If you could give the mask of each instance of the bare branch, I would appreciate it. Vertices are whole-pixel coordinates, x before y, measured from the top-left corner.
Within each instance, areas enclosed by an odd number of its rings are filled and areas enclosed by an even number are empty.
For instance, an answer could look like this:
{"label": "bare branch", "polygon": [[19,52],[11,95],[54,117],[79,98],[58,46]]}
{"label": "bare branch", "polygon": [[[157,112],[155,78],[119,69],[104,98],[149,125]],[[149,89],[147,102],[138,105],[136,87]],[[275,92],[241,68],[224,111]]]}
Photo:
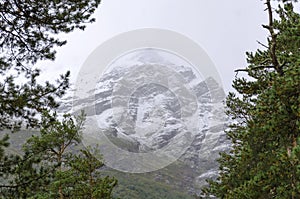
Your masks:
{"label": "bare branch", "polygon": [[268,48],[268,46],[259,41],[257,41],[258,43],[259,44],[264,47],[267,48]]}
{"label": "bare branch", "polygon": [[276,34],[274,29],[274,25],[273,21],[274,21],[272,8],[271,4],[271,0],[266,0],[267,9],[269,17],[269,24],[267,25],[263,25],[264,28],[268,29],[268,32],[269,30],[271,36],[269,49],[270,53],[270,56],[272,60],[272,64],[273,64],[275,70],[281,75],[283,75],[283,71],[279,63],[278,59],[276,55],[277,39],[277,34]]}
{"label": "bare branch", "polygon": [[251,67],[253,68],[241,69],[237,69],[233,72],[248,72],[252,70],[262,69],[273,68],[274,70],[274,66],[269,66],[259,65],[261,66]]}

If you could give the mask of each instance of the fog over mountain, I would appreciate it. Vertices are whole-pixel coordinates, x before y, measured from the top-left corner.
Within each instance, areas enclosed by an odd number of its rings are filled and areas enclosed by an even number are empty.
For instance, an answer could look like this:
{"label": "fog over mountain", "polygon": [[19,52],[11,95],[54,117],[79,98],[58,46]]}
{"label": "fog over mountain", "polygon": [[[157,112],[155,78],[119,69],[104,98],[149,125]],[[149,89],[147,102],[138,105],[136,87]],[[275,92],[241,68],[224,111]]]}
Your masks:
{"label": "fog over mountain", "polygon": [[[80,96],[66,98],[60,110],[62,112],[76,112],[83,109],[87,113],[86,131],[84,131],[84,140],[89,145],[98,144],[109,167],[135,173],[142,173],[144,169],[129,170],[137,164],[134,160],[122,155],[124,151],[128,154],[136,154],[161,153],[174,161],[181,163],[196,175],[182,176],[181,182],[174,183],[174,186],[183,186],[190,193],[199,193],[199,187],[204,186],[206,177],[216,177],[217,159],[219,152],[229,150],[230,144],[226,139],[225,132],[227,119],[224,113],[224,101],[225,95],[221,86],[211,77],[204,79],[199,71],[182,57],[163,50],[146,48],[130,52],[118,58],[112,62],[103,75],[99,74],[96,88],[90,88],[87,92],[89,97],[80,98]],[[140,167],[150,168],[150,172],[164,168],[162,164],[149,161],[138,162]],[[114,151],[102,141],[103,136],[109,141],[109,145],[114,145],[118,150]],[[157,179],[163,181],[163,175]],[[177,173],[184,173],[180,169]]]}

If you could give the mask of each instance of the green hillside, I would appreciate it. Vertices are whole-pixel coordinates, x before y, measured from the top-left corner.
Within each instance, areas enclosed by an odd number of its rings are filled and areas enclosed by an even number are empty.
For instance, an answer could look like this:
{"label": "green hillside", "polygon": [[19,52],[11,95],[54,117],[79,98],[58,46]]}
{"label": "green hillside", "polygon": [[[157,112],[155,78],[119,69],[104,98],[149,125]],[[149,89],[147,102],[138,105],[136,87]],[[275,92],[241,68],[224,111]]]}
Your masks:
{"label": "green hillside", "polygon": [[[192,169],[182,163],[178,161],[174,163],[163,169],[157,171],[141,174],[135,174],[125,173],[113,170],[107,168],[102,171],[103,175],[115,176],[118,180],[118,186],[114,190],[114,197],[122,199],[192,199],[193,197],[187,193],[187,188],[191,186],[191,184],[186,184],[184,180],[190,176],[196,175]],[[22,146],[26,139],[30,137],[34,134],[38,134],[38,131],[22,131],[12,134],[8,132],[0,132],[0,138],[6,133],[10,134],[10,138],[11,146],[7,149],[9,153],[19,153]]]}
{"label": "green hillside", "polygon": [[132,174],[122,173],[115,171],[110,171],[109,174],[114,176],[118,179],[119,183],[118,187],[114,191],[114,195],[116,198],[127,199],[192,199],[193,197],[185,193],[181,190],[175,189],[171,186],[154,180],[146,174]]}

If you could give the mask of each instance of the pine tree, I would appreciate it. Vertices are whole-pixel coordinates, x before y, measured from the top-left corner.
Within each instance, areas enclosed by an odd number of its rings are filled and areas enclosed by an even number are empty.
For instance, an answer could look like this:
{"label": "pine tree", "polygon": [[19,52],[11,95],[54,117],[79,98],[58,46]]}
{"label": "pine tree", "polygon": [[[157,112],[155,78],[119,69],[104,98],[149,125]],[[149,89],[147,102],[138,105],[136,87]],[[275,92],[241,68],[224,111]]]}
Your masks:
{"label": "pine tree", "polygon": [[[70,160],[71,152],[71,147],[77,146],[81,141],[81,130],[83,127],[84,115],[82,114],[74,118],[70,115],[64,115],[62,121],[59,121],[56,114],[45,113],[42,120],[40,134],[28,139],[24,150],[27,154],[36,156],[34,158],[38,157],[40,161],[38,165],[44,164],[48,171],[52,171],[49,175],[41,178],[45,179],[45,177],[50,178],[49,184],[56,184],[57,189],[54,193],[58,195],[53,198],[64,198],[63,187],[63,181],[65,181],[68,176],[64,175],[64,170],[68,170],[67,165]],[[52,193],[48,197],[52,196]],[[46,190],[42,192],[47,191],[47,187]]]}
{"label": "pine tree", "polygon": [[[93,22],[95,19],[90,16],[95,11],[101,0],[84,0],[80,1],[66,0],[57,0],[53,1],[43,0],[25,0],[27,1],[14,0],[0,1],[0,45],[1,49],[0,58],[0,76],[2,76],[0,83],[0,130],[7,129],[13,130],[18,129],[23,125],[29,127],[36,127],[38,122],[34,116],[46,109],[56,108],[58,105],[53,98],[63,96],[68,86],[69,72],[61,76],[56,85],[47,82],[43,85],[38,84],[36,80],[40,73],[39,69],[32,69],[32,67],[38,60],[54,60],[56,52],[54,47],[59,47],[67,43],[65,40],[60,40],[56,35],[60,33],[68,33],[76,29],[84,29],[87,23]],[[21,78],[28,80],[22,84],[15,83]]]}
{"label": "pine tree", "polygon": [[294,2],[290,1],[281,2],[276,10],[273,9],[271,0],[266,0],[265,4],[269,19],[269,24],[263,26],[269,33],[266,45],[262,44],[263,48],[258,50],[254,53],[247,53],[247,60],[249,64],[247,68],[236,70],[237,74],[244,71],[250,78],[237,77],[233,82],[233,86],[238,94],[230,93],[227,98],[227,112],[233,121],[227,134],[232,143],[232,150],[228,153],[222,153],[219,162],[219,177],[215,180],[209,180],[209,187],[203,189],[203,197],[210,197],[215,196],[219,198],[260,198],[264,199],[271,198],[299,198],[300,194],[300,83],[300,15],[294,9]]}
{"label": "pine tree", "polygon": [[[69,72],[59,78],[56,84],[53,84],[48,81],[43,85],[37,83],[37,78],[40,74],[40,69],[32,69],[32,66],[39,60],[54,60],[56,52],[53,47],[65,45],[66,41],[57,39],[57,33],[68,33],[76,29],[84,29],[87,23],[93,22],[95,19],[90,17],[99,4],[101,0],[90,0],[74,1],[70,0],[62,1],[32,0],[28,1],[12,0],[0,1],[0,49],[1,47],[0,59],[0,131],[7,129],[14,131],[19,130],[21,126],[34,128],[38,126],[38,120],[36,116],[46,110],[57,108],[58,104],[54,99],[63,95],[69,86]],[[4,157],[3,148],[8,146],[8,141],[7,136],[0,137],[0,162],[2,162]],[[20,82],[19,79],[27,79],[23,84],[15,82]]]}
{"label": "pine tree", "polygon": [[99,157],[99,150],[95,148],[88,147],[87,149],[82,149],[79,154],[73,157],[69,164],[71,169],[69,170],[72,176],[71,180],[72,184],[71,183],[72,190],[70,194],[73,198],[92,199],[100,198],[105,199],[112,199],[112,193],[113,189],[117,184],[117,180],[108,176],[104,176],[101,174],[101,170],[104,165],[101,157]]}
{"label": "pine tree", "polygon": [[[56,0],[52,1],[44,0],[6,0],[0,2],[0,45],[1,49],[0,56],[0,130],[3,135],[3,130],[16,131],[22,128],[40,128],[40,123],[39,116],[45,112],[54,111],[59,105],[55,99],[62,97],[69,86],[69,72],[60,76],[55,83],[46,82],[42,84],[37,83],[37,79],[40,74],[40,70],[32,67],[40,60],[54,60],[56,52],[55,48],[66,44],[66,41],[59,39],[57,35],[60,33],[68,33],[76,29],[84,30],[87,23],[92,23],[95,19],[91,17],[101,0],[83,0],[79,1],[67,0]],[[22,155],[5,154],[5,149],[9,144],[9,135],[0,136],[0,198],[5,193],[11,193],[18,194],[18,197],[10,196],[14,198],[22,197],[25,198],[32,193],[40,188],[43,188],[41,183],[50,179],[44,178],[50,172],[47,167],[41,166],[41,159],[33,154],[26,153]]]}
{"label": "pine tree", "polygon": [[69,115],[65,115],[63,121],[57,121],[56,116],[52,117],[48,115],[44,118],[47,120],[42,123],[41,136],[35,136],[29,139],[26,148],[31,152],[28,154],[34,154],[39,156],[48,166],[48,171],[52,171],[48,177],[50,181],[40,193],[33,195],[36,197],[48,199],[49,198],[56,198],[93,199],[97,198],[110,199],[112,198],[112,190],[117,184],[117,180],[108,176],[102,176],[100,170],[104,165],[99,156],[99,151],[95,148],[89,148],[78,149],[84,147],[81,145],[81,130],[83,126],[84,118],[84,113],[76,117],[76,121]]}
{"label": "pine tree", "polygon": [[100,171],[104,164],[99,157],[99,151],[91,149],[82,148],[81,141],[81,131],[85,118],[83,113],[75,117],[70,115],[64,115],[62,120],[58,119],[56,114],[44,113],[42,119],[41,124],[40,135],[34,135],[28,139],[24,146],[24,155],[10,161],[6,161],[7,165],[10,169],[8,177],[9,181],[6,185],[2,185],[1,194],[6,198],[38,198],[42,199],[55,198],[93,199],[95,198],[112,199],[112,189],[117,185],[117,180],[108,176],[103,176]]}

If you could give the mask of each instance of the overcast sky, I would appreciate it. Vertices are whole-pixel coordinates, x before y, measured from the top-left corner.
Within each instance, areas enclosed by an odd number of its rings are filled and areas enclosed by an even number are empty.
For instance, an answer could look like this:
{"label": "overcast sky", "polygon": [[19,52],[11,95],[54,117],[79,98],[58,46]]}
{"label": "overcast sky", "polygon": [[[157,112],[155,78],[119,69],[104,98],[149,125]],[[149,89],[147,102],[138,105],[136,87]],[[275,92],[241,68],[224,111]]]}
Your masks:
{"label": "overcast sky", "polygon": [[57,58],[54,63],[43,63],[44,77],[51,78],[56,77],[67,70],[71,70],[72,81],[74,81],[80,68],[90,53],[103,42],[121,33],[142,28],[157,28],[168,29],[183,34],[198,43],[207,53],[214,63],[223,81],[223,86],[226,91],[230,90],[232,80],[235,74],[233,71],[236,68],[241,68],[246,66],[245,57],[245,51],[253,51],[259,47],[256,41],[265,42],[267,33],[260,25],[267,22],[267,13],[264,12],[265,6],[262,0],[228,0],[224,1],[220,0],[103,0],[100,6],[95,14],[96,22],[89,25],[85,31],[76,31],[68,35],[64,36],[68,41],[67,45],[58,50]]}

